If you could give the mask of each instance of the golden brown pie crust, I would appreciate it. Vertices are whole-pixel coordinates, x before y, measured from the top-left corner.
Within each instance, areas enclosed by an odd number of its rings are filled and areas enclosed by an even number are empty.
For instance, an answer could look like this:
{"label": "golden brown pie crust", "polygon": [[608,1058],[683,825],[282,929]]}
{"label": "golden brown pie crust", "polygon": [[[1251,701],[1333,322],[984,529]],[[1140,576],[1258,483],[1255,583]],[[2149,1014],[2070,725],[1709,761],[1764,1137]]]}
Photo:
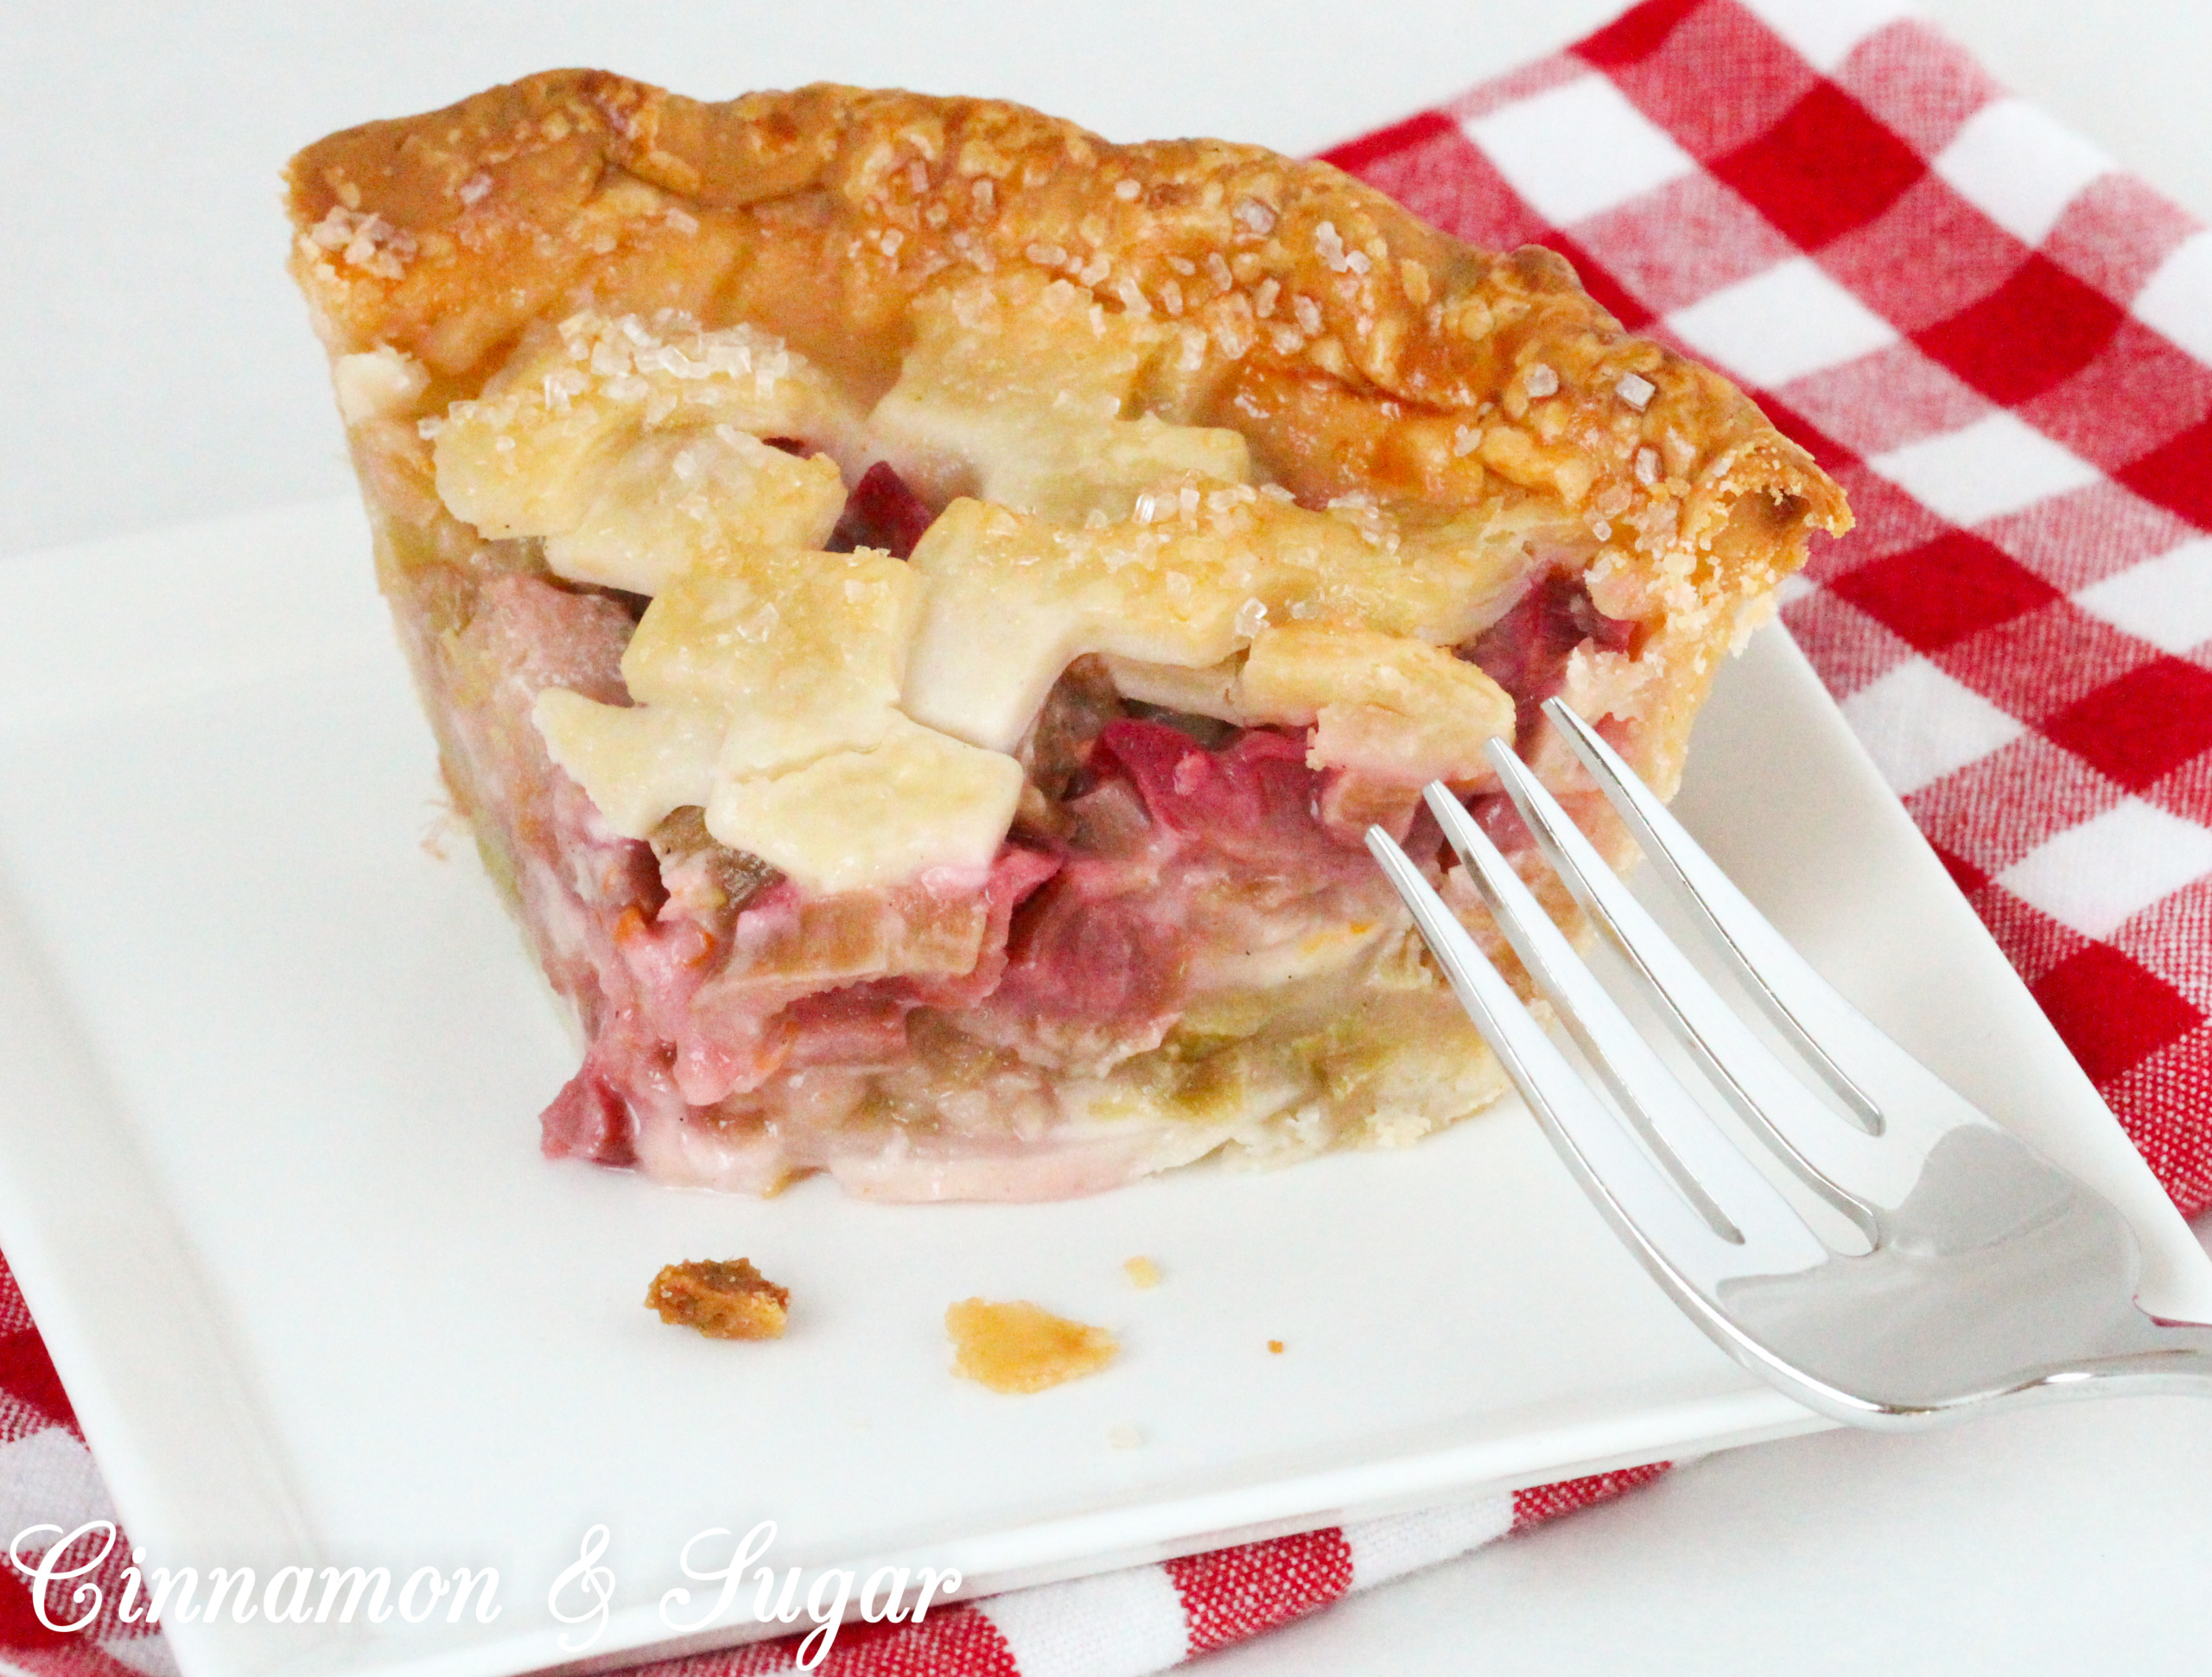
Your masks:
{"label": "golden brown pie crust", "polygon": [[[604,72],[555,70],[483,92],[439,112],[358,126],[308,147],[289,168],[296,273],[333,356],[389,344],[420,359],[435,376],[429,410],[471,391],[526,327],[588,301],[642,313],[674,307],[713,327],[743,320],[772,332],[847,381],[863,406],[895,380],[916,295],[948,279],[1027,265],[1084,286],[1110,312],[1133,308],[1202,331],[1204,344],[1156,373],[1147,406],[1174,422],[1242,431],[1260,468],[1310,505],[1352,491],[1465,505],[1504,489],[1549,499],[1592,524],[1663,536],[1592,582],[1599,605],[1619,618],[1667,609],[1667,651],[1705,668],[1738,628],[1730,604],[1762,594],[1802,557],[1804,532],[1849,527],[1841,492],[1732,384],[1657,344],[1624,333],[1556,254],[1534,246],[1496,255],[1453,240],[1333,167],[1211,139],[1118,145],[1014,104],[822,85],[707,104]],[[1667,791],[1676,778],[1694,702],[1644,720],[1632,759]]]}

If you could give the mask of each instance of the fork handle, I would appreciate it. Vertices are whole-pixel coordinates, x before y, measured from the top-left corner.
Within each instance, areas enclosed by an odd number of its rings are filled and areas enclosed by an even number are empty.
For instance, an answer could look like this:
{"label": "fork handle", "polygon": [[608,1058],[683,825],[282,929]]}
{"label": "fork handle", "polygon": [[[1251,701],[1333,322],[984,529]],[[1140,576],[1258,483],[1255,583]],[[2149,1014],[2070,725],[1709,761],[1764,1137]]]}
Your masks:
{"label": "fork handle", "polygon": [[2131,1347],[2044,1377],[2037,1384],[2056,1397],[2075,1392],[2085,1396],[2158,1394],[2212,1397],[2212,1326],[2184,1323],[2166,1323],[2142,1317],[2139,1330],[2127,1336],[2139,1342]]}

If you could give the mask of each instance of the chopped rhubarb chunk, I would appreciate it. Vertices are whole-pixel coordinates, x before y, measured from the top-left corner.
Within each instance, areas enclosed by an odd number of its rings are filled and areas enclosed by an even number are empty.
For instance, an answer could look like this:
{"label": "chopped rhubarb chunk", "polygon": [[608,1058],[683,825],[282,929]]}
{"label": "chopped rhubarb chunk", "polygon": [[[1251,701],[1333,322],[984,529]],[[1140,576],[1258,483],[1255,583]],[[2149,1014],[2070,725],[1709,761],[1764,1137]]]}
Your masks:
{"label": "chopped rhubarb chunk", "polygon": [[1318,778],[1308,765],[1303,740],[1268,729],[1249,729],[1224,748],[1209,753],[1180,730],[1157,721],[1130,719],[1112,723],[1100,733],[1096,754],[1120,765],[1136,785],[1154,821],[1179,834],[1203,835],[1234,851],[1281,859],[1327,842],[1313,818]]}
{"label": "chopped rhubarb chunk", "polygon": [[626,1166],[635,1163],[632,1120],[626,1102],[589,1058],[542,1114],[542,1150],[547,1158],[575,1157],[597,1164]]}
{"label": "chopped rhubarb chunk", "polygon": [[1510,854],[1535,848],[1535,838],[1509,796],[1503,791],[1478,795],[1469,805],[1470,812],[1484,832],[1499,849]]}
{"label": "chopped rhubarb chunk", "polygon": [[1524,746],[1535,725],[1543,702],[1561,690],[1568,656],[1586,639],[1605,651],[1629,651],[1639,625],[1632,621],[1613,619],[1599,612],[1580,577],[1554,570],[1529,589],[1518,604],[1460,651],[1515,698],[1519,742]]}
{"label": "chopped rhubarb chunk", "polygon": [[879,461],[870,467],[853,489],[829,542],[829,551],[848,552],[864,546],[881,549],[901,560],[907,559],[937,515],[908,486],[889,462]]}
{"label": "chopped rhubarb chunk", "polygon": [[1147,894],[1125,888],[1118,869],[1077,863],[1040,894],[1017,929],[1002,993],[1007,1000],[1027,1012],[1088,1022],[1163,1021],[1172,1015],[1182,975],[1184,934]]}

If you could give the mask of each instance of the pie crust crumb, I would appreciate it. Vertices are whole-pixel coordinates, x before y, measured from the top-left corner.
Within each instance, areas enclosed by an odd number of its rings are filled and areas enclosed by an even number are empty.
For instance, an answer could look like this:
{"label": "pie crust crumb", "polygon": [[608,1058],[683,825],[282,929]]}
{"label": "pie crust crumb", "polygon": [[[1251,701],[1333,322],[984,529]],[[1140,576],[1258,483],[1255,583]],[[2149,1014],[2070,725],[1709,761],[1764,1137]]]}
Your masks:
{"label": "pie crust crumb", "polygon": [[705,1337],[725,1339],[753,1340],[778,1338],[785,1333],[790,1292],[764,1277],[749,1260],[686,1261],[666,1266],[655,1276],[644,1301],[668,1324],[691,1327]]}
{"label": "pie crust crumb", "polygon": [[1147,1290],[1157,1286],[1163,1278],[1162,1273],[1155,1262],[1148,1257],[1139,1255],[1128,1259],[1123,1265],[1124,1271],[1131,1284],[1141,1290]]}
{"label": "pie crust crumb", "polygon": [[1109,1363],[1119,1350],[1116,1337],[1108,1331],[1060,1318],[1027,1300],[997,1304],[973,1297],[949,1306],[944,1325],[955,1349],[954,1373],[999,1393],[1030,1394],[1098,1371]]}

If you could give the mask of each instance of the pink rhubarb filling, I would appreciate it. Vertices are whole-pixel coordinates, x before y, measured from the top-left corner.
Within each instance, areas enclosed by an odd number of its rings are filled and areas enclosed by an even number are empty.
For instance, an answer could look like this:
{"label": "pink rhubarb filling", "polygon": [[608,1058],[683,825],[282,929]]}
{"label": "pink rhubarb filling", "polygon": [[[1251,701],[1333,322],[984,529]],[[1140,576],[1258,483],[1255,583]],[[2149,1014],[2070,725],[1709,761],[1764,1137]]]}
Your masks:
{"label": "pink rhubarb filling", "polygon": [[[1413,789],[1308,767],[1302,733],[1149,715],[1098,690],[1058,710],[1053,739],[1035,739],[1033,778],[1046,814],[1027,813],[985,872],[927,874],[894,889],[816,899],[706,840],[702,828],[652,845],[614,835],[579,788],[545,760],[527,718],[535,691],[556,684],[626,703],[618,666],[630,623],[617,602],[518,575],[490,584],[470,636],[495,641],[505,678],[461,743],[479,762],[476,785],[518,791],[499,824],[513,837],[515,882],[554,984],[575,1004],[588,1044],[582,1066],[543,1113],[543,1152],[616,1166],[639,1163],[644,1134],[709,1135],[762,1157],[760,1187],[807,1168],[842,1169],[837,1142],[808,1129],[825,1089],[855,1088],[910,1058],[918,1029],[960,1039],[1008,1064],[1093,1076],[1161,1044],[1193,1001],[1246,980],[1249,962],[1290,939],[1387,912],[1389,893],[1361,842],[1367,821],[1379,819],[1429,855],[1440,841]],[[1578,576],[1550,573],[1463,651],[1515,696],[1523,741],[1577,646],[1628,651],[1637,626],[1599,613]],[[855,490],[836,541],[910,554],[931,513],[887,466],[876,467]],[[1014,1187],[1023,1197],[1108,1186],[1126,1161],[1110,1160]],[[919,1192],[998,1191],[984,1177],[944,1177]],[[879,1158],[865,1166],[878,1191],[906,1193]],[[1497,825],[1499,794],[1471,788],[1471,808]]]}

